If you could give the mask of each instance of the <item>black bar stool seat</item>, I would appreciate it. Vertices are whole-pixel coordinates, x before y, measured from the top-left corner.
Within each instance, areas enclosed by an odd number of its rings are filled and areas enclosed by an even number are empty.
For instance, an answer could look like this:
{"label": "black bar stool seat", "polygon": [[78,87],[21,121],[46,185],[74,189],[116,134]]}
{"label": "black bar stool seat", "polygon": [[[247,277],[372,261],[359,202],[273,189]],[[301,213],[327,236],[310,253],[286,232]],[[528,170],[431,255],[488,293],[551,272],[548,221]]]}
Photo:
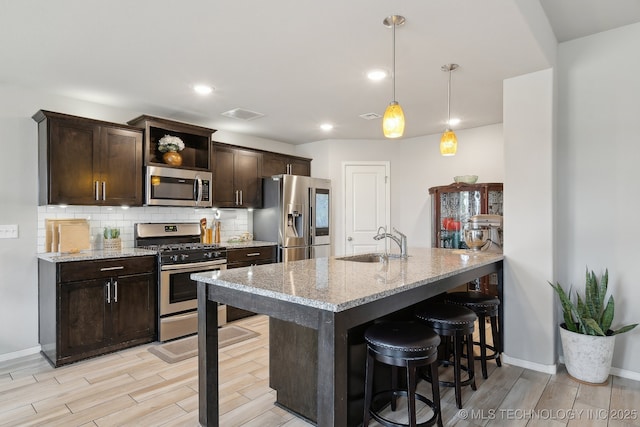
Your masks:
{"label": "black bar stool seat", "polygon": [[[428,427],[437,423],[439,427],[443,426],[441,418],[439,387],[438,380],[432,383],[432,401],[416,392],[417,379],[417,368],[430,365],[432,375],[437,379],[438,371],[437,349],[440,342],[440,336],[425,325],[415,321],[387,321],[372,325],[366,330],[364,335],[367,345],[367,349],[363,427],[368,426],[370,418],[374,418],[377,422],[387,427]],[[396,411],[397,396],[406,396],[408,404],[408,424],[402,424],[383,417],[380,412],[386,406],[387,402],[391,402],[391,410]],[[391,366],[391,389],[377,392],[373,395],[373,382],[374,366],[377,361]],[[433,415],[427,420],[418,424],[416,417],[416,400],[423,402],[432,409]],[[406,368],[407,389],[398,388],[397,371],[399,367]]]}
{"label": "black bar stool seat", "polygon": [[[476,390],[473,359],[469,359],[466,366],[461,363],[464,342],[466,341],[468,354],[473,348],[473,337],[474,327],[477,316],[472,310],[456,305],[437,303],[422,306],[416,314],[417,318],[433,329],[439,335],[445,338],[445,357],[438,362],[444,366],[454,366],[454,381],[438,381],[441,386],[455,387],[455,396],[457,407],[462,409],[461,396],[461,386],[470,385],[472,390]],[[449,354],[449,340],[453,338],[453,362],[451,362]],[[468,377],[463,381],[461,371],[466,371]],[[428,381],[435,382],[439,380],[425,376]]]}
{"label": "black bar stool seat", "polygon": [[[454,292],[446,294],[445,299],[446,303],[461,305],[474,311],[478,317],[479,329],[479,342],[473,342],[480,347],[480,356],[475,357],[475,360],[480,360],[483,378],[487,379],[487,360],[495,359],[497,367],[501,366],[500,354],[502,350],[501,340],[498,327],[498,317],[500,301],[497,297],[477,291],[469,291],[465,292]],[[486,341],[486,332],[484,327],[486,318],[490,318],[493,345],[488,345]],[[487,348],[492,352],[487,355]]]}

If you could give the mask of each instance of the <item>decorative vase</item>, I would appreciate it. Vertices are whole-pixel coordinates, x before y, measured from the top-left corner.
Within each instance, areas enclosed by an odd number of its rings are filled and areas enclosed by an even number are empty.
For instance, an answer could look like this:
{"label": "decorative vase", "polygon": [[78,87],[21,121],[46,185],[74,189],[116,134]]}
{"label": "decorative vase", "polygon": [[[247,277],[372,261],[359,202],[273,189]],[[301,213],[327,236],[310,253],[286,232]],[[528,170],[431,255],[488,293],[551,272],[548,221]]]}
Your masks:
{"label": "decorative vase", "polygon": [[178,152],[172,151],[168,151],[163,154],[163,161],[167,164],[173,166],[180,166],[182,163],[182,158],[180,153]]}
{"label": "decorative vase", "polygon": [[615,335],[607,336],[596,336],[580,334],[567,330],[562,324],[560,327],[560,332],[565,364],[567,371],[571,377],[579,381],[586,383],[599,385],[607,382],[611,366],[615,342]]}

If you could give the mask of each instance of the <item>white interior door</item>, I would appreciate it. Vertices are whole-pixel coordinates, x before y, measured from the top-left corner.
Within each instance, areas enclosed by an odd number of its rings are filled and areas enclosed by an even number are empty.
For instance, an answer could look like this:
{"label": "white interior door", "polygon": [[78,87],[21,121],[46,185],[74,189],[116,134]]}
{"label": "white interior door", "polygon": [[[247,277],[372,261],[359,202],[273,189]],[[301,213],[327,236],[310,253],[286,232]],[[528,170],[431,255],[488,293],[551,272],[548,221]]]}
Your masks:
{"label": "white interior door", "polygon": [[386,226],[388,231],[390,214],[389,162],[345,162],[344,166],[345,186],[345,254],[353,254],[384,251],[384,239],[377,241],[373,239],[379,227]]}

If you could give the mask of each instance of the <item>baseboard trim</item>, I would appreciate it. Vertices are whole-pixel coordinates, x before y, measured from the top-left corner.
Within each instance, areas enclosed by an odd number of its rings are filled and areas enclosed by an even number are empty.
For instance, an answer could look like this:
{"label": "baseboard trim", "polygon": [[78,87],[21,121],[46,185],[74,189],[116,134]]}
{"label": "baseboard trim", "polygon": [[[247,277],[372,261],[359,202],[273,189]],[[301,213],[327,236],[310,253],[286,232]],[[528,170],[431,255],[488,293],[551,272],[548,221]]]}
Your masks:
{"label": "baseboard trim", "polygon": [[41,346],[39,345],[34,347],[10,353],[0,354],[0,362],[2,362],[20,358],[23,357],[38,353],[41,351]]}
{"label": "baseboard trim", "polygon": [[505,363],[510,365],[522,367],[528,369],[553,375],[557,373],[557,364],[550,365],[546,365],[533,362],[516,358],[511,357],[503,353],[501,354],[501,358]]}
{"label": "baseboard trim", "polygon": [[613,367],[610,370],[610,374],[620,377],[637,381],[640,381],[640,373]]}

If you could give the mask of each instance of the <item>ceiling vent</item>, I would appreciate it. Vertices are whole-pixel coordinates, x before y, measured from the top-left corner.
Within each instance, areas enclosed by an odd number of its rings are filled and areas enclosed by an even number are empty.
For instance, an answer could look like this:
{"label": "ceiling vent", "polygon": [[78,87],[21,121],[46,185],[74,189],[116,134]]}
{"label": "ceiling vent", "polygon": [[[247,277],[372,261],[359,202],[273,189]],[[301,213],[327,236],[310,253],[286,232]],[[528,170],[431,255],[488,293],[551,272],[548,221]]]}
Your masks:
{"label": "ceiling vent", "polygon": [[222,113],[220,113],[224,116],[232,118],[237,119],[248,121],[256,119],[264,116],[264,114],[244,109],[240,108],[236,108]]}
{"label": "ceiling vent", "polygon": [[380,114],[374,113],[364,113],[366,114],[362,114],[358,117],[360,117],[366,120],[371,120],[378,119],[382,117]]}

